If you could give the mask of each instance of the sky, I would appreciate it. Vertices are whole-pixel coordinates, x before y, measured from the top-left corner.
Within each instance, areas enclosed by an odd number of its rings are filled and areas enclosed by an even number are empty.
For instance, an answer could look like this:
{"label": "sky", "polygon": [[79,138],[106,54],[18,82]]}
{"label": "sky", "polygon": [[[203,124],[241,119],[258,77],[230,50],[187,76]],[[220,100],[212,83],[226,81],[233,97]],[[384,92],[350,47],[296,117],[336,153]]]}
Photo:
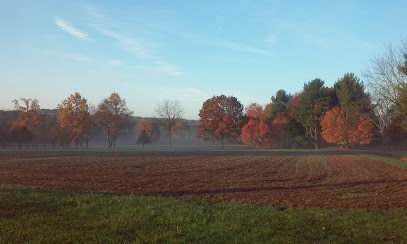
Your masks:
{"label": "sky", "polygon": [[119,93],[135,116],[156,117],[155,108],[165,99],[177,99],[184,109],[183,118],[196,119],[204,101],[216,95],[234,95],[245,107],[252,103],[266,104],[280,88],[292,94],[300,92],[306,82],[319,78],[325,81],[325,86],[331,86],[346,73],[351,72],[362,78],[361,74],[370,63],[370,59],[382,53],[386,45],[399,43],[407,35],[405,27],[407,20],[407,1],[383,1],[379,0],[361,1],[232,1],[179,1],[175,0],[139,1],[96,1],[76,0],[64,1],[0,0],[0,109],[13,109],[12,100],[22,98],[37,98],[42,108],[53,109],[71,94],[78,92],[95,106],[113,92]]}

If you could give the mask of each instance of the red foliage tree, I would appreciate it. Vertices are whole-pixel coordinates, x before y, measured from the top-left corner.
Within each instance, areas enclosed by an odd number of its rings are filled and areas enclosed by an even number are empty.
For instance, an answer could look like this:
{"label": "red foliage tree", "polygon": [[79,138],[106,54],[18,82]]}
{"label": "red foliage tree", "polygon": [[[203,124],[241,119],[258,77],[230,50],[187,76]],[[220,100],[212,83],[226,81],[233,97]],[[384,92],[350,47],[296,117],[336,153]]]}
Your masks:
{"label": "red foliage tree", "polygon": [[234,96],[227,97],[224,95],[219,96],[215,96],[204,102],[199,114],[200,118],[198,128],[198,136],[205,140],[215,141],[219,141],[223,147],[225,142],[233,140],[237,140],[240,134],[244,118],[243,113],[243,106]]}
{"label": "red foliage tree", "polygon": [[369,119],[364,117],[360,117],[357,124],[353,123],[346,123],[345,115],[345,111],[338,107],[336,107],[328,111],[327,111],[321,122],[322,134],[322,138],[326,141],[330,143],[334,143],[345,146],[347,149],[349,145],[364,144],[369,144],[372,138],[373,134],[372,129],[373,129],[373,125]]}
{"label": "red foliage tree", "polygon": [[256,147],[270,144],[270,140],[271,126],[265,122],[261,122],[261,121],[255,119],[251,119],[242,129],[241,138],[242,142],[247,145],[252,146],[256,146]]}

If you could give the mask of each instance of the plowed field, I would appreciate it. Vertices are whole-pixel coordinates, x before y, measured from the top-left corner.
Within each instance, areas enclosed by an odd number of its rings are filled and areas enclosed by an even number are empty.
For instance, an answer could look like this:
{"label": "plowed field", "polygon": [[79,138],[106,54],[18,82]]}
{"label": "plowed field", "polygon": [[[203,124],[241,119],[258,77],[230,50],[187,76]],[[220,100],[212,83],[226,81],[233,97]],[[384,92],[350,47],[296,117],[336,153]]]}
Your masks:
{"label": "plowed field", "polygon": [[159,154],[111,155],[95,156],[95,155],[38,157],[34,158],[20,158],[0,157],[0,184],[32,186],[86,192],[131,193],[146,195],[165,196],[187,199],[204,199],[212,201],[231,201],[281,206],[310,207],[318,206],[332,208],[384,208],[407,207],[407,171],[378,161],[371,160],[361,155],[302,155],[274,154],[268,155],[252,153],[247,155],[243,153],[223,155],[224,154],[194,153]]}

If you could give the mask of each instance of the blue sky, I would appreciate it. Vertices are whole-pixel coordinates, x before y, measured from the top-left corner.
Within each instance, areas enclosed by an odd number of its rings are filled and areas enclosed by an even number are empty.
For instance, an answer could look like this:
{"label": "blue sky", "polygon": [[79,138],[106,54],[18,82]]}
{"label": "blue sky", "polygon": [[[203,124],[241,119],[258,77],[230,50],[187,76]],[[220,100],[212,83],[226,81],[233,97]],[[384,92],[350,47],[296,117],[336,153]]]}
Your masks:
{"label": "blue sky", "polygon": [[234,95],[246,106],[252,102],[267,104],[278,89],[284,89],[290,93],[300,92],[304,83],[318,77],[323,79],[328,87],[349,71],[359,76],[372,57],[381,53],[385,45],[399,42],[407,33],[405,32],[407,1],[185,1],[34,1],[0,0],[0,37],[0,109],[13,109],[12,100],[22,97],[38,99],[42,108],[53,108],[72,93],[79,92],[95,106],[114,91],[119,93],[127,102],[128,107],[138,116],[156,116],[154,109],[164,98],[177,99],[183,104],[185,118],[196,119],[203,102],[214,95]]}

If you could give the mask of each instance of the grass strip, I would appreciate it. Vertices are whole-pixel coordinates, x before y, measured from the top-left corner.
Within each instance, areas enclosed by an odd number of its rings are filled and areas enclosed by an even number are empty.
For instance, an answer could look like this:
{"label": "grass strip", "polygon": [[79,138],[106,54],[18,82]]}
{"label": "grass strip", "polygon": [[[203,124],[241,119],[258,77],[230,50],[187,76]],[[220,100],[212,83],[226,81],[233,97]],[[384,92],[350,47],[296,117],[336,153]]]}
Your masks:
{"label": "grass strip", "polygon": [[375,155],[365,155],[366,157],[370,159],[379,161],[392,165],[396,167],[407,169],[407,161],[401,160],[400,159],[383,156]]}
{"label": "grass strip", "polygon": [[162,198],[127,195],[83,194],[10,186],[0,186],[0,243],[117,243],[272,243],[335,242],[380,243],[384,241],[407,242],[407,209],[380,210],[354,209],[325,209],[321,208],[301,209],[281,209],[277,207],[232,203],[211,203],[203,201],[190,201]]}

